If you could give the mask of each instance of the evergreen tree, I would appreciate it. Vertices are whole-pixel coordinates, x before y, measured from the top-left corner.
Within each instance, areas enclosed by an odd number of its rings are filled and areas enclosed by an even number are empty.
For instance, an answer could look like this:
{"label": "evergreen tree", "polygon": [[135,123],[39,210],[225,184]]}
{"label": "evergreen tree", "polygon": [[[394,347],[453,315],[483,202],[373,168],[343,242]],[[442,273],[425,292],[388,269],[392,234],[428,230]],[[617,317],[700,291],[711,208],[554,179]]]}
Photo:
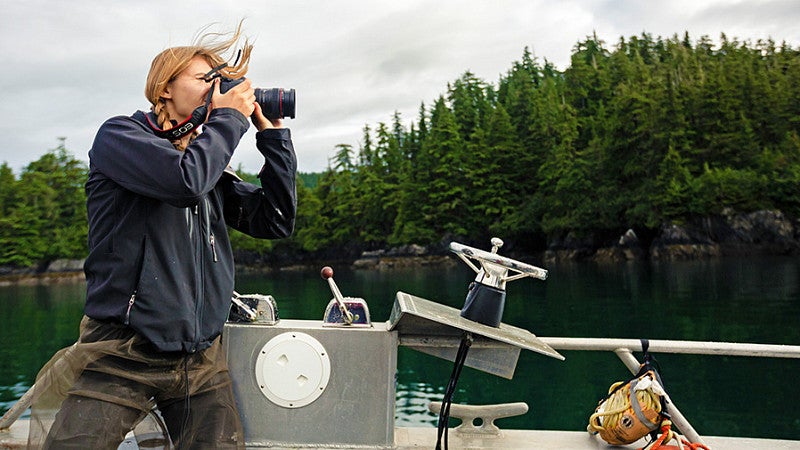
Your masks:
{"label": "evergreen tree", "polygon": [[422,166],[422,146],[428,135],[429,123],[426,107],[422,104],[419,110],[419,114],[416,130],[413,125],[408,133],[404,133],[404,137],[401,142],[402,162],[398,167],[397,186],[397,197],[391,201],[397,207],[397,212],[391,235],[388,239],[388,244],[397,245],[422,242],[422,239],[427,239],[427,235],[419,206],[419,197],[426,188],[427,178],[427,166]]}
{"label": "evergreen tree", "polygon": [[4,216],[0,220],[0,263],[21,266],[28,266],[59,258],[80,258],[86,255],[86,241],[87,229],[84,188],[87,172],[85,164],[71,156],[65,146],[65,139],[61,138],[58,146],[24,168],[18,181],[14,185],[14,192]]}
{"label": "evergreen tree", "polygon": [[290,239],[294,246],[305,251],[316,251],[326,247],[331,243],[327,231],[329,227],[327,223],[328,219],[322,214],[323,208],[323,202],[315,193],[312,189],[309,189],[301,179],[297,186],[297,193],[298,207],[295,225],[295,232]]}
{"label": "evergreen tree", "polygon": [[466,189],[466,178],[464,172],[465,147],[460,135],[454,116],[445,103],[444,98],[440,97],[435,103],[431,115],[431,128],[428,136],[424,142],[418,160],[417,170],[422,180],[426,180],[425,185],[419,185],[418,197],[420,214],[416,219],[420,222],[414,225],[415,236],[413,242],[428,244],[435,242],[447,233],[463,237],[465,231],[462,221],[467,206]]}
{"label": "evergreen tree", "polygon": [[377,248],[385,246],[387,239],[393,228],[396,214],[396,205],[387,202],[397,190],[398,183],[396,169],[401,160],[399,144],[384,123],[380,123],[376,132],[377,142],[372,144],[369,134],[365,133],[364,140],[364,148],[370,149],[372,163],[359,165],[355,174],[353,204],[350,209],[358,229],[358,242],[369,248]]}
{"label": "evergreen tree", "polygon": [[316,222],[319,229],[313,234],[318,237],[328,237],[323,246],[343,246],[348,244],[357,232],[352,216],[351,208],[354,204],[354,176],[355,166],[352,160],[352,146],[345,144],[339,144],[336,148],[336,153],[332,159],[332,163],[319,179],[319,183],[314,190],[314,194],[319,200],[319,218]]}
{"label": "evergreen tree", "polygon": [[487,93],[488,85],[467,70],[448,90],[448,100],[463,142],[468,143],[473,140],[473,135],[482,125],[491,109],[490,99]]}
{"label": "evergreen tree", "polygon": [[16,194],[15,195],[16,178],[12,170],[5,161],[0,167],[0,217],[6,216],[10,211],[11,207],[15,200]]}

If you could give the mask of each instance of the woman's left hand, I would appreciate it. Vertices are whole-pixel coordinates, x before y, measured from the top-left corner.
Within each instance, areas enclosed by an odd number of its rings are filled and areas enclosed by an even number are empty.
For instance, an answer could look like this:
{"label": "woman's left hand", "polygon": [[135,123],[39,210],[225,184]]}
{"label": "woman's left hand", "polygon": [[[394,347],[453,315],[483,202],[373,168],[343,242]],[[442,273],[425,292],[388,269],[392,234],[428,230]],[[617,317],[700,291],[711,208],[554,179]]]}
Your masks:
{"label": "woman's left hand", "polygon": [[271,120],[265,117],[263,113],[259,103],[255,102],[254,104],[255,108],[253,113],[251,117],[252,122],[258,131],[262,131],[269,128],[281,128],[283,127],[281,119],[275,119]]}

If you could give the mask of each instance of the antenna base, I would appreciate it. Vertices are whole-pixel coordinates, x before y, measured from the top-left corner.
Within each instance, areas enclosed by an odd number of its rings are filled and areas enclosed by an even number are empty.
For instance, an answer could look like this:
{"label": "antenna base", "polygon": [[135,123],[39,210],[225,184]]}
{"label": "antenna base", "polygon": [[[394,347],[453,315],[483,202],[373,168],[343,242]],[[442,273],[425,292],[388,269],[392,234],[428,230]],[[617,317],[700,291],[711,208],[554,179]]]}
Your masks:
{"label": "antenna base", "polygon": [[506,294],[505,290],[500,289],[480,283],[474,282],[470,286],[465,302],[460,315],[465,318],[486,325],[494,327],[498,327],[501,323],[503,314]]}

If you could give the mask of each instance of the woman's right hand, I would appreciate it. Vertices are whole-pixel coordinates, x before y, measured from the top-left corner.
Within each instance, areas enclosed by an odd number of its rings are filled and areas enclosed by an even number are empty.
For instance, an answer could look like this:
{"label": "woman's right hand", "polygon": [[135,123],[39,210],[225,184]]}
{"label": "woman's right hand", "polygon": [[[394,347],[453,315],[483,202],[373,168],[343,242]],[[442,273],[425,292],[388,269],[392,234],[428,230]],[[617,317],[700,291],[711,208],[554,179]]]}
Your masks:
{"label": "woman's right hand", "polygon": [[256,99],[254,90],[249,79],[245,80],[227,91],[224,95],[220,91],[220,84],[219,80],[215,80],[212,89],[214,90],[211,102],[211,110],[218,108],[232,108],[238,110],[246,117],[250,117],[253,113]]}

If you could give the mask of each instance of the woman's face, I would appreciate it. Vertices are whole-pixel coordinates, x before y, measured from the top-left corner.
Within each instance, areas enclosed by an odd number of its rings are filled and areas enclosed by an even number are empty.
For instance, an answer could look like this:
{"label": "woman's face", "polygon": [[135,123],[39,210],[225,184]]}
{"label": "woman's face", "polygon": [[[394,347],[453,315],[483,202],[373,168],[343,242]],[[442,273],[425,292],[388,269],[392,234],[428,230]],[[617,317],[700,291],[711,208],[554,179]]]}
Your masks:
{"label": "woman's face", "polygon": [[179,121],[190,116],[195,109],[205,103],[205,99],[211,86],[211,84],[203,80],[204,75],[212,69],[206,60],[200,56],[196,56],[191,61],[189,65],[171,81],[169,82],[165,91],[162,96],[166,101],[167,112],[169,113],[171,118]]}

